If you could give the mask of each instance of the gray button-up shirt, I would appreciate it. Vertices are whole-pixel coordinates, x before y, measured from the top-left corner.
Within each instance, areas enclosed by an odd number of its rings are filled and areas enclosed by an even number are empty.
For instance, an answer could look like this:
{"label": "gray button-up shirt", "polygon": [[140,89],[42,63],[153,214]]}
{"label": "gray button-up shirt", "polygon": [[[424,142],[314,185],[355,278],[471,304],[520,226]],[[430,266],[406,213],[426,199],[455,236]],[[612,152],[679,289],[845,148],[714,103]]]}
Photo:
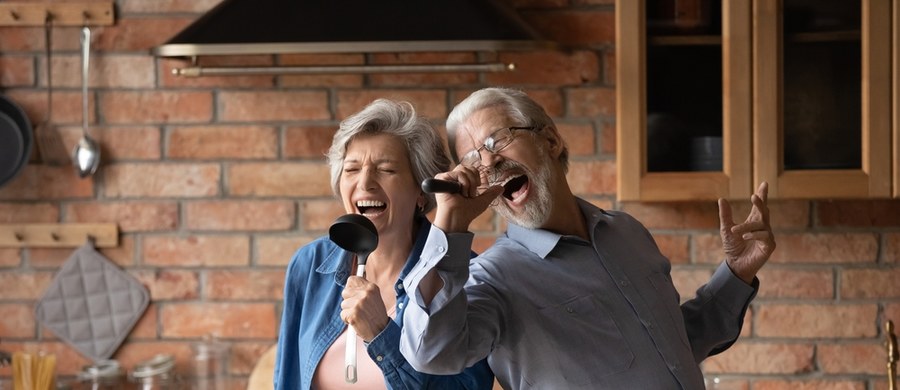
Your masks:
{"label": "gray button-up shirt", "polygon": [[[670,277],[670,264],[658,249],[647,229],[626,213],[605,211],[578,199],[591,236],[591,242],[542,230],[532,230],[510,224],[507,234],[469,264],[472,233],[446,235],[433,226],[420,259],[404,282],[410,297],[401,338],[401,351],[415,369],[436,374],[453,374],[487,356],[498,382],[508,389],[702,389],[704,385],[698,362],[729,347],[738,338],[746,309],[756,292],[757,280],[752,287],[737,278],[723,262],[709,282],[697,291],[697,296],[681,305]],[[424,305],[417,288],[424,275],[435,267],[445,284],[429,305]]]}

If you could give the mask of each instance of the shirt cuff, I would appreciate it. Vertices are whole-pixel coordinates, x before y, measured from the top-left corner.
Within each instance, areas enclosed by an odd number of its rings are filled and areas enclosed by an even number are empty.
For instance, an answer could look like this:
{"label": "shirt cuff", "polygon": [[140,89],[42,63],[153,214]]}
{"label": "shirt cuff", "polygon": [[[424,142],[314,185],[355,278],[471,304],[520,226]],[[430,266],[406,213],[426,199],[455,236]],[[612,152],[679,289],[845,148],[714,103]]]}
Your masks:
{"label": "shirt cuff", "polygon": [[391,319],[385,328],[366,345],[366,350],[374,363],[383,371],[393,366],[394,367],[400,366],[405,360],[399,350],[400,336],[401,329],[399,325]]}
{"label": "shirt cuff", "polygon": [[725,308],[736,314],[744,311],[748,304],[755,296],[758,290],[759,285],[759,281],[755,276],[751,285],[749,285],[733,273],[725,261],[723,261],[713,275],[707,286],[712,294],[720,304],[724,304]]}

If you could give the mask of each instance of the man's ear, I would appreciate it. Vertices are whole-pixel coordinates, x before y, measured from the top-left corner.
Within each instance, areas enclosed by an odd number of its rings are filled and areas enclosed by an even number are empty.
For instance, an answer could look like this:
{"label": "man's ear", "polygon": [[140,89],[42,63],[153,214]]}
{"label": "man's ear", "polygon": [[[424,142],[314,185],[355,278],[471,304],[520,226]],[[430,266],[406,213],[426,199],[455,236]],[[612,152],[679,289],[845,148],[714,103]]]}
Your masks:
{"label": "man's ear", "polygon": [[552,158],[557,159],[563,151],[565,147],[563,139],[554,126],[546,126],[543,130],[544,135],[548,142],[548,150]]}

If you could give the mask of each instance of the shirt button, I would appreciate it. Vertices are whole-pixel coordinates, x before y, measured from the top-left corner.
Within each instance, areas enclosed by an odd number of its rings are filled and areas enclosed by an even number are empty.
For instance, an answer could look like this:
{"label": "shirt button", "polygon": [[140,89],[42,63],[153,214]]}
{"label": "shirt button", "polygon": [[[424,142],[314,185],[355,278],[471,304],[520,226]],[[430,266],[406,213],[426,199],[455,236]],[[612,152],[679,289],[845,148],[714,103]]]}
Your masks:
{"label": "shirt button", "polygon": [[627,287],[629,284],[630,283],[626,280],[622,280],[621,279],[620,284],[623,287]]}
{"label": "shirt button", "polygon": [[567,313],[574,313],[574,309],[572,307],[568,306],[566,308]]}
{"label": "shirt button", "polygon": [[445,250],[446,249],[442,246],[437,246],[436,249],[439,253],[443,253]]}
{"label": "shirt button", "polygon": [[404,288],[402,283],[398,283],[396,287],[399,290],[403,290]]}
{"label": "shirt button", "polygon": [[398,302],[398,307],[399,309],[403,309],[404,305],[403,301],[402,303],[401,301],[399,304]]}
{"label": "shirt button", "polygon": [[382,355],[378,355],[377,357],[376,355],[376,361],[380,362],[383,361],[383,357]]}

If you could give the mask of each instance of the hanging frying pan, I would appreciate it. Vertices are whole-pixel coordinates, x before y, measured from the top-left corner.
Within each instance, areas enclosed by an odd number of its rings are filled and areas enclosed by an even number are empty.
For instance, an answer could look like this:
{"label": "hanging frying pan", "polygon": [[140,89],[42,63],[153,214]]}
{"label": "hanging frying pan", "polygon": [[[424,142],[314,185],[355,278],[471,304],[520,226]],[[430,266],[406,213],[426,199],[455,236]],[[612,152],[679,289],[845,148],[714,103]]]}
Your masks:
{"label": "hanging frying pan", "polygon": [[21,108],[3,95],[0,95],[0,187],[12,180],[24,167],[27,163],[31,153],[33,138],[30,122]]}

